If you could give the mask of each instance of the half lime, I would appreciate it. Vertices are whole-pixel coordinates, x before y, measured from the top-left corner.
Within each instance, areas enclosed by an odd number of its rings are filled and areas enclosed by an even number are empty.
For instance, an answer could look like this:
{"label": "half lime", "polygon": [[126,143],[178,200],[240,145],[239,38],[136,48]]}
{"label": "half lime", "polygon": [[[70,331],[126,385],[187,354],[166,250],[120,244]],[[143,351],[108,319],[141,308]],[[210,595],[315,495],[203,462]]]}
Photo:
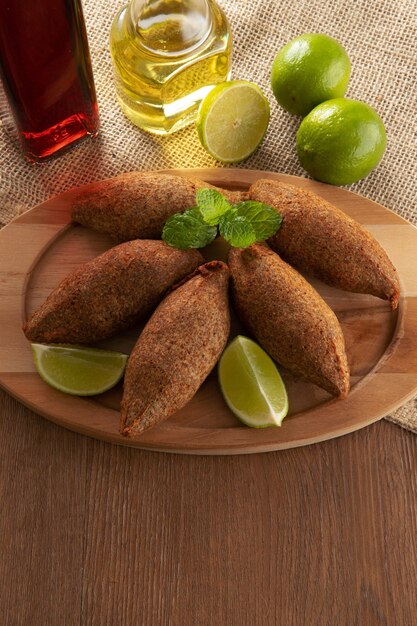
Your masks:
{"label": "half lime", "polygon": [[236,80],[221,83],[212,89],[203,100],[200,105],[196,122],[197,129],[200,140],[205,149],[216,159],[222,162],[233,163],[244,160],[254,152],[260,144],[266,132],[270,116],[270,109],[268,101],[258,86],[248,81]]}

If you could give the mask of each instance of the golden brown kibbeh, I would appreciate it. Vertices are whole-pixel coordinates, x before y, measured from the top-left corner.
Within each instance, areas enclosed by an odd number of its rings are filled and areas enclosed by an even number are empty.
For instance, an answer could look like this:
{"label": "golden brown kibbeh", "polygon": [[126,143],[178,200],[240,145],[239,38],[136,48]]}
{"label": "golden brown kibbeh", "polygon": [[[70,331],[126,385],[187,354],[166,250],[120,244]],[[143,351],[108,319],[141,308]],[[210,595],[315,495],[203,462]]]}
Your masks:
{"label": "golden brown kibbeh", "polygon": [[32,342],[85,344],[94,342],[111,336],[133,325],[153,310],[170,286],[194,270],[204,260],[197,250],[182,251],[170,247],[162,241],[137,240],[118,245],[79,267],[64,279],[23,327],[26,337]]}
{"label": "golden brown kibbeh", "polygon": [[195,394],[218,360],[226,344],[230,328],[230,319],[228,299],[228,287],[229,271],[227,265],[219,261],[212,261],[200,267],[189,277],[177,286],[159,305],[142,332],[129,358],[125,375],[121,412],[120,432],[127,436],[135,436],[166,419],[185,405]]}
{"label": "golden brown kibbeh", "polygon": [[[140,172],[132,172],[92,184],[75,197],[72,208],[72,219],[87,227],[108,234],[117,241],[126,241],[134,239],[160,239],[165,221],[174,214],[196,206],[196,191],[200,188],[217,188],[198,179],[189,179],[174,175]],[[243,192],[218,189],[232,203],[239,202],[247,196]]]}
{"label": "golden brown kibbeh", "polygon": [[385,252],[376,239],[359,224],[337,208],[316,194],[291,185],[268,179],[259,179],[251,186],[249,192],[250,198],[273,206],[283,215],[283,221],[281,227],[267,243],[286,260],[306,273],[320,279],[326,283],[350,292],[370,294],[389,301],[392,309],[397,308],[400,292],[399,283],[396,270]]}
{"label": "golden brown kibbeh", "polygon": [[345,350],[343,334],[336,316],[320,296],[298,272],[281,260],[279,256],[264,244],[255,244],[245,249],[231,249],[229,256],[232,290],[236,310],[243,323],[273,359],[294,373],[303,377],[342,399],[349,392],[349,370]]}

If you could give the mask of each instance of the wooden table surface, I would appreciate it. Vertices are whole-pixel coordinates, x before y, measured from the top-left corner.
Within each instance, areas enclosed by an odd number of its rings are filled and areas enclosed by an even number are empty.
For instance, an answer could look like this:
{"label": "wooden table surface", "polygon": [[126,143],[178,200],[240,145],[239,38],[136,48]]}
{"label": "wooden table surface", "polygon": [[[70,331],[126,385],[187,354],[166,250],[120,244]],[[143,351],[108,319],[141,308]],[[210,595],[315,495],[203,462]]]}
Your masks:
{"label": "wooden table surface", "polygon": [[417,623],[417,436],[383,420],[356,433],[324,443],[286,451],[234,457],[198,457],[141,451],[112,445],[69,432],[33,414],[5,393],[0,391],[0,504],[0,623],[5,626],[109,625],[114,626],[411,626]]}

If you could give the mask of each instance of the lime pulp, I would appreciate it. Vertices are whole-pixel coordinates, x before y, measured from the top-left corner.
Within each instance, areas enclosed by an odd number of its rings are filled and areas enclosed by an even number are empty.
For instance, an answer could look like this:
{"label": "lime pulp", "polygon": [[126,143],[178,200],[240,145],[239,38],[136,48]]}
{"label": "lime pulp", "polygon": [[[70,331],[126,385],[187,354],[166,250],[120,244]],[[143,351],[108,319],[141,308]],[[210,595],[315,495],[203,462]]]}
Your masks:
{"label": "lime pulp", "polygon": [[102,393],[117,384],[123,375],[128,356],[121,353],[91,348],[60,345],[51,345],[32,343],[32,350],[36,369],[43,380],[51,386],[63,392],[73,395],[88,396]]}
{"label": "lime pulp", "polygon": [[237,336],[226,348],[220,360],[218,371],[220,387],[226,402],[230,409],[242,422],[251,427],[258,428],[273,426],[280,426],[288,411],[288,398],[284,384],[274,362],[264,350],[255,342],[245,336]]}
{"label": "lime pulp", "polygon": [[221,162],[232,163],[244,160],[258,148],[266,132],[270,116],[270,110],[268,101],[258,86],[248,81],[235,80],[221,83],[212,89],[202,101],[199,108],[196,125],[200,141],[209,154]]}

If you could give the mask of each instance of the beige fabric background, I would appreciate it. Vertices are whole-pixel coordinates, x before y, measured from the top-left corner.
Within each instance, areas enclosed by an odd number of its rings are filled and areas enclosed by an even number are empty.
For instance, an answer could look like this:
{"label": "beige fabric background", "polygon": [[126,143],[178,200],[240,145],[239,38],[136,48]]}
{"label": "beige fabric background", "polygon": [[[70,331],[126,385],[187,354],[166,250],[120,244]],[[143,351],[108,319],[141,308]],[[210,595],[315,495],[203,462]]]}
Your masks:
{"label": "beige fabric background", "polygon": [[[388,146],[384,159],[378,168],[364,180],[354,185],[351,189],[384,205],[417,224],[416,196],[417,192],[416,88],[417,84],[416,44],[417,34],[417,7],[414,0],[218,0],[231,21],[234,41],[233,77],[256,81],[270,100],[272,114],[268,134],[261,148],[240,167],[278,171],[298,175],[305,175],[297,161],[294,139],[299,120],[291,116],[278,107],[270,90],[269,79],[271,64],[278,49],[291,38],[305,32],[323,32],[335,37],[344,45],[352,62],[352,74],[347,96],[365,101],[376,108],[384,121],[388,136]],[[144,133],[130,124],[123,116],[115,100],[108,41],[111,21],[124,0],[83,0],[101,118],[101,134],[97,140],[86,142],[58,159],[42,166],[31,166],[25,162],[15,140],[13,125],[2,94],[0,98],[0,227],[15,216],[51,196],[83,183],[137,169],[220,167],[201,147],[192,126],[171,137],[157,138]],[[417,433],[417,399],[387,418]]]}

